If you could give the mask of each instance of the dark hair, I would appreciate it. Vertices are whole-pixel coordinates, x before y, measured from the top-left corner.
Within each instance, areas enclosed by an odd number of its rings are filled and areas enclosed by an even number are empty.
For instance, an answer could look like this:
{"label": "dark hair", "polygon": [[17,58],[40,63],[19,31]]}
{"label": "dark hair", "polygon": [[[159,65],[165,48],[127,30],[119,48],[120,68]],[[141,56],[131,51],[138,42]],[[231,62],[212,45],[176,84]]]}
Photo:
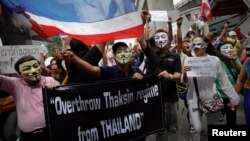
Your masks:
{"label": "dark hair", "polygon": [[22,57],[15,63],[14,67],[16,71],[20,74],[19,65],[25,62],[31,61],[34,60],[38,61],[38,63],[40,63],[36,58],[30,55]]}
{"label": "dark hair", "polygon": [[55,61],[57,66],[58,66],[58,68],[64,69],[62,65],[62,60],[60,59],[56,56],[55,57],[51,59],[50,64],[50,66],[52,62]]}
{"label": "dark hair", "polygon": [[202,37],[204,41],[207,45],[206,52],[207,53],[210,55],[217,56],[217,53],[215,49],[214,48],[214,47],[210,41],[206,36],[202,36]]}
{"label": "dark hair", "polygon": [[119,47],[123,46],[124,47],[128,47],[126,43],[122,42],[119,42],[115,43],[112,47],[113,53],[115,53]]}
{"label": "dark hair", "polygon": [[195,34],[195,32],[193,31],[188,31],[185,37],[186,38],[190,38],[192,33],[194,36]]}
{"label": "dark hair", "polygon": [[168,34],[168,33],[165,29],[159,28],[161,29],[157,29],[155,33],[155,34],[160,32],[164,32]]}
{"label": "dark hair", "polygon": [[83,55],[87,53],[89,51],[88,46],[81,41],[76,39],[72,39],[70,42],[71,51],[77,55],[82,54]]}

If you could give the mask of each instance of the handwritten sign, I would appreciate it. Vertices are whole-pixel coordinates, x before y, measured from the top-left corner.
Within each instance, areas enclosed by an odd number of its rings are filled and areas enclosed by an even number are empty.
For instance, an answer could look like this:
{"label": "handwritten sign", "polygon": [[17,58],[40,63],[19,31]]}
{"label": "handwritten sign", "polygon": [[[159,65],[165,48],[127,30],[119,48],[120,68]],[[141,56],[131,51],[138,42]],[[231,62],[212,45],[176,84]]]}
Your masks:
{"label": "handwritten sign", "polygon": [[0,46],[0,70],[2,74],[5,74],[16,73],[14,66],[17,60],[24,56],[28,55],[32,55],[33,56],[39,60],[40,56],[40,46],[38,45],[16,45],[12,46]]}
{"label": "handwritten sign", "polygon": [[188,71],[187,74],[188,77],[216,77],[216,65],[215,61],[213,57],[188,57],[185,62],[185,66],[189,66],[191,67],[191,71]]}
{"label": "handwritten sign", "polygon": [[154,21],[168,21],[168,15],[167,11],[149,11],[149,12],[151,15],[151,20]]}

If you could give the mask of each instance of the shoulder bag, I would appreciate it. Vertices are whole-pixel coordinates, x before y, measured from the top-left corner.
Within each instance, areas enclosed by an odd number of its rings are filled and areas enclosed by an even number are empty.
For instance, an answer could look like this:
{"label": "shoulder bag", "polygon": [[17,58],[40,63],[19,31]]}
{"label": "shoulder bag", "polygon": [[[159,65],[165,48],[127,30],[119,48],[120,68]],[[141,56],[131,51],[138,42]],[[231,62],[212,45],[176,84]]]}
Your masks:
{"label": "shoulder bag", "polygon": [[222,109],[224,108],[224,104],[220,97],[218,93],[215,94],[212,100],[206,100],[206,101],[201,99],[199,93],[197,81],[197,79],[198,78],[194,77],[193,78],[195,86],[195,90],[197,97],[198,104],[198,108],[205,113],[213,113],[218,112]]}

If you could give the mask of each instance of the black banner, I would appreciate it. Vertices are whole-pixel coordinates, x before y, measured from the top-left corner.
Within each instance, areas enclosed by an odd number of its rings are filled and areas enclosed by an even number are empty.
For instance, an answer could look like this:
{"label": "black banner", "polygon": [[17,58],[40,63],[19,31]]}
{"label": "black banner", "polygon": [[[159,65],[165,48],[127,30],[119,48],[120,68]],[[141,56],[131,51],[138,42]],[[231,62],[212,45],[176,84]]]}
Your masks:
{"label": "black banner", "polygon": [[96,141],[100,140],[107,141],[112,141],[116,140],[123,141],[134,140],[156,132],[164,130],[163,106],[162,95],[160,89],[159,79],[155,74],[138,81],[132,80],[107,81],[98,83],[73,85],[66,86],[53,90],[43,89],[43,93],[45,110],[46,120],[50,134],[51,141]]}

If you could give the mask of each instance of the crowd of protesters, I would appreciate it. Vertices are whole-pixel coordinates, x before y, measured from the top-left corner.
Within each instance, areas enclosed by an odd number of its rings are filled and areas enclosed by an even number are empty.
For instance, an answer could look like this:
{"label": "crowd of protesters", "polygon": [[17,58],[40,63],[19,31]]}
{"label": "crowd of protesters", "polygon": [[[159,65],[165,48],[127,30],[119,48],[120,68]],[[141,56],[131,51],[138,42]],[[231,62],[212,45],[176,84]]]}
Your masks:
{"label": "crowd of protesters", "polygon": [[[17,140],[17,135],[6,136],[10,133],[16,132],[15,128],[17,119],[20,132],[19,141],[47,141],[48,133],[45,128],[46,127],[42,94],[42,87],[46,86],[51,87],[96,81],[125,78],[130,78],[138,80],[151,73],[158,73],[161,82],[164,105],[165,132],[156,133],[156,141],[171,141],[178,140],[178,104],[179,98],[177,86],[178,82],[184,83],[187,89],[185,102],[188,113],[187,117],[190,127],[190,141],[200,141],[200,137],[202,130],[202,116],[206,116],[207,124],[218,124],[237,125],[237,109],[240,99],[239,94],[244,95],[244,108],[246,120],[246,124],[250,124],[250,113],[249,109],[250,99],[250,60],[248,56],[250,45],[250,30],[244,41],[238,40],[235,31],[228,31],[228,22],[225,22],[223,29],[220,35],[216,37],[211,33],[204,33],[204,27],[194,26],[183,39],[182,32],[182,17],[177,18],[177,33],[173,37],[172,28],[172,17],[168,18],[168,29],[157,29],[153,36],[149,37],[151,31],[149,26],[150,20],[150,14],[146,11],[142,11],[141,15],[144,25],[144,34],[140,37],[138,37],[135,46],[130,46],[123,42],[109,43],[102,43],[91,46],[87,46],[83,42],[69,37],[66,41],[62,51],[58,52],[53,58],[48,66],[45,65],[45,61],[49,56],[42,54],[40,60],[30,56],[25,56],[18,60],[15,65],[15,69],[20,76],[16,77],[12,77],[0,74],[0,89],[12,95],[15,101],[16,109],[0,115],[1,121],[1,130],[0,138],[4,141],[12,141]],[[190,57],[195,57],[199,58],[210,57],[213,61],[216,69],[213,70],[216,76],[212,77],[190,77],[186,74],[192,70],[192,66],[187,65],[184,61]],[[216,96],[223,100],[224,107],[215,112],[205,112],[200,109],[198,102],[200,98],[206,101],[212,100]],[[17,112],[17,117],[10,122],[6,123],[2,123],[2,121],[8,121],[8,117]],[[6,129],[13,126],[13,129]],[[144,137],[139,140],[146,140]],[[5,92],[0,92],[1,96]]]}

